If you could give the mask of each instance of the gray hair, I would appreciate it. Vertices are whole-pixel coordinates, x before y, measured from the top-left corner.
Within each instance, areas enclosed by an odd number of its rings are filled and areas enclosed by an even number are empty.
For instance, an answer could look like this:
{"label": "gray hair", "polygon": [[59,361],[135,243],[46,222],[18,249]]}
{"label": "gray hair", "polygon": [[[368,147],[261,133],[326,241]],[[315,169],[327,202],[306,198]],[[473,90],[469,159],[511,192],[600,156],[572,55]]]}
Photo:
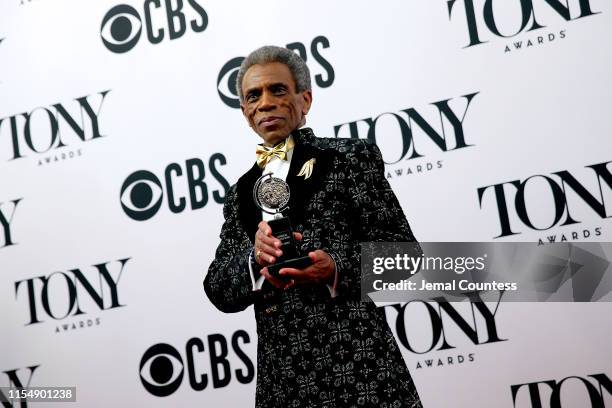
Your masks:
{"label": "gray hair", "polygon": [[286,65],[292,74],[296,87],[296,92],[302,92],[306,90],[311,90],[311,82],[309,69],[303,59],[294,52],[286,48],[275,46],[263,46],[250,53],[243,61],[239,70],[236,81],[236,88],[241,104],[244,100],[244,96],[242,92],[242,81],[247,70],[252,66],[258,64],[262,64],[278,62]]}

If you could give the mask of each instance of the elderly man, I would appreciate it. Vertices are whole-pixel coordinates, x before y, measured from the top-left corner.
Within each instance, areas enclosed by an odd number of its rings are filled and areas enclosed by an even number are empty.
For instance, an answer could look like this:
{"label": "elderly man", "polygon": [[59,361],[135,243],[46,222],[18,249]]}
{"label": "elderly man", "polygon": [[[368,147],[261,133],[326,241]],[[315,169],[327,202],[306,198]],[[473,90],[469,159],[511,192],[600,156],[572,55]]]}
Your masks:
{"label": "elderly man", "polygon": [[[228,192],[224,207],[225,222],[220,235],[221,241],[204,282],[205,291],[214,305],[223,312],[239,312],[254,303],[258,337],[256,407],[422,407],[417,392],[381,308],[360,301],[360,241],[415,241],[401,208],[384,175],[384,165],[378,148],[361,140],[317,138],[309,128],[302,128],[312,100],[309,69],[301,58],[285,48],[267,46],[254,51],[243,61],[236,81],[242,111],[250,126],[264,141],[257,149],[257,162]],[[283,215],[288,216],[293,226],[298,250],[310,258],[311,264],[301,269],[283,268],[275,275],[269,269],[283,254],[283,246],[268,223],[273,217],[256,206],[253,197],[254,183],[267,172],[287,182],[291,193],[288,205]]]}

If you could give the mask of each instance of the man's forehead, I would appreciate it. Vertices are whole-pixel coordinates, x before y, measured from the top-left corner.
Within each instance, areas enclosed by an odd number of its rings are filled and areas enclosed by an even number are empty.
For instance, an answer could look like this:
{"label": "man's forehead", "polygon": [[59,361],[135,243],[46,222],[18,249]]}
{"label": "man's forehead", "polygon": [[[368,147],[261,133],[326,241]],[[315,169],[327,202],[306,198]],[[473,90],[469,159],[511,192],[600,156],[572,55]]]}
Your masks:
{"label": "man's forehead", "polygon": [[244,88],[255,88],[279,84],[283,84],[290,85],[294,84],[294,80],[290,70],[285,64],[278,62],[270,62],[272,63],[259,64],[255,64],[248,68],[244,75],[243,84]]}

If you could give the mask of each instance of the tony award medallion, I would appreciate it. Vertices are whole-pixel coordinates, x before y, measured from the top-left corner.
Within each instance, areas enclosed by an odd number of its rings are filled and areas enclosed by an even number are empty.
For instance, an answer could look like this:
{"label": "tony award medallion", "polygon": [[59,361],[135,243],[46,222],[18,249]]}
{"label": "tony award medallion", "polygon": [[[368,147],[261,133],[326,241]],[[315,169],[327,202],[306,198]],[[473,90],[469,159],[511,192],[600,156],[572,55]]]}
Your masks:
{"label": "tony award medallion", "polygon": [[290,197],[290,192],[289,185],[281,179],[273,177],[272,173],[267,173],[259,178],[256,182],[253,189],[253,199],[257,207],[263,211],[274,216],[273,220],[267,221],[272,230],[272,235],[281,241],[281,249],[283,253],[277,260],[275,264],[267,266],[271,276],[279,277],[278,272],[283,268],[291,268],[302,269],[312,264],[311,259],[307,256],[300,256],[297,247],[289,217],[283,216],[282,211],[287,209]]}

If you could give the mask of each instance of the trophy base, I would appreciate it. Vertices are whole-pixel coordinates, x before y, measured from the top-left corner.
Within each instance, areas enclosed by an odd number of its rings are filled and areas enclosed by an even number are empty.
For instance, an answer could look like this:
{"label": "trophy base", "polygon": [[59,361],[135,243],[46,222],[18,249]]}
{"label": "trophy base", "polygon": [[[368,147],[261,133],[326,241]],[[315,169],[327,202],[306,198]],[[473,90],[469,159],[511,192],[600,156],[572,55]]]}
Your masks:
{"label": "trophy base", "polygon": [[303,256],[301,257],[295,258],[273,264],[268,266],[268,270],[271,275],[277,278],[282,279],[286,278],[281,276],[277,273],[279,273],[280,269],[284,268],[288,268],[303,269],[311,265],[313,261],[307,256]]}

